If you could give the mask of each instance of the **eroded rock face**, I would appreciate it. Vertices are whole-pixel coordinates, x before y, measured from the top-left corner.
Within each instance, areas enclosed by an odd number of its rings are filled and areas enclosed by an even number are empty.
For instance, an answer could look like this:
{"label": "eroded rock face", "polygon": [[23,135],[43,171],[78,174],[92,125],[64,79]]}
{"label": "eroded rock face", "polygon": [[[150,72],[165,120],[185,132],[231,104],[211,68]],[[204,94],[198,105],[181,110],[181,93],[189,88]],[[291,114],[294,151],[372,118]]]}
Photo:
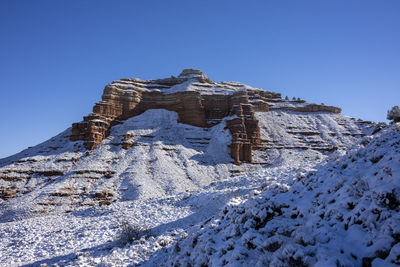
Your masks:
{"label": "eroded rock face", "polygon": [[[93,149],[108,136],[111,127],[131,117],[136,116],[150,109],[164,109],[177,112],[179,117],[179,122],[200,127],[211,127],[217,124],[226,117],[233,116],[226,124],[232,135],[231,155],[237,165],[244,161],[252,163],[252,149],[259,147],[261,142],[258,122],[254,116],[254,111],[269,111],[270,108],[292,110],[303,112],[325,111],[339,113],[340,109],[323,105],[307,104],[302,100],[298,105],[296,101],[282,100],[280,94],[266,91],[235,82],[214,82],[200,71],[192,69],[185,69],[179,76],[155,80],[123,79],[115,81],[105,87],[101,101],[95,104],[92,114],[85,116],[83,121],[72,125],[72,134],[70,138],[73,141],[83,140],[87,149]],[[131,145],[126,141],[122,148],[129,149]]]}

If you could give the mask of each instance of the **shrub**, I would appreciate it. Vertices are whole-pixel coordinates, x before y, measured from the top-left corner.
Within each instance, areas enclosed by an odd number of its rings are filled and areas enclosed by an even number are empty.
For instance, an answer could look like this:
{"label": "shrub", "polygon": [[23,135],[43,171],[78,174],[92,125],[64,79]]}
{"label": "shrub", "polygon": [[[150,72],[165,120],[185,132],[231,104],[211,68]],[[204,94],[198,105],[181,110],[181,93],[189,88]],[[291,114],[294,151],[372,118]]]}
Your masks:
{"label": "shrub", "polygon": [[399,122],[400,122],[400,110],[399,106],[393,106],[395,107],[391,107],[393,108],[387,112],[387,118],[388,120],[392,120],[394,123]]}
{"label": "shrub", "polygon": [[140,239],[141,237],[149,234],[148,230],[140,226],[132,224],[127,221],[120,221],[118,225],[118,233],[116,239],[117,245],[122,247],[129,243],[131,243],[136,240]]}

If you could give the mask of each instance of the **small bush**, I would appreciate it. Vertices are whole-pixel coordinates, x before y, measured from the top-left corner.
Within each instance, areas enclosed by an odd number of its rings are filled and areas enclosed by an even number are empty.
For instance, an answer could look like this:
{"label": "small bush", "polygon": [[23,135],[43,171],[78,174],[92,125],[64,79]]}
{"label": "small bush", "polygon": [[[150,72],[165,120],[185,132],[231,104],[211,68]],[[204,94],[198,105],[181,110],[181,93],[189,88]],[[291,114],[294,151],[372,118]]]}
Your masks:
{"label": "small bush", "polygon": [[142,236],[149,235],[149,231],[146,229],[140,226],[132,224],[127,221],[121,221],[118,225],[118,231],[119,229],[116,239],[117,245],[121,247],[125,246],[125,245],[141,238]]}

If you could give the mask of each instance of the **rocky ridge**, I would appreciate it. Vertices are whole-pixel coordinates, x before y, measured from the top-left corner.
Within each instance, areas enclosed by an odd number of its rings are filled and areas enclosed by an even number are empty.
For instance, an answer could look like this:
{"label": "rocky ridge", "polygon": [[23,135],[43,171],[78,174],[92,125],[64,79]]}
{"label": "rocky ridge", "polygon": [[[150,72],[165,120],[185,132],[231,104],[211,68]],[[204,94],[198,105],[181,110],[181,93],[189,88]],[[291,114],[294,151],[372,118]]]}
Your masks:
{"label": "rocky ridge", "polygon": [[[195,126],[209,128],[219,123],[223,118],[232,117],[227,122],[227,126],[232,135],[231,150],[231,156],[237,165],[244,161],[252,163],[252,151],[261,148],[260,128],[254,114],[256,112],[266,112],[270,110],[286,110],[302,112],[316,112],[323,111],[335,113],[341,113],[340,109],[336,107],[307,103],[303,100],[283,100],[280,94],[259,89],[235,82],[224,82],[216,83],[206,76],[199,70],[184,69],[178,77],[152,80],[130,79],[125,78],[107,85],[104,90],[101,101],[94,106],[93,113],[85,117],[83,121],[72,125],[71,141],[83,140],[86,148],[90,150],[95,148],[109,135],[111,127],[131,117],[137,116],[150,109],[163,109],[178,112],[179,122]],[[132,136],[125,136],[124,149],[130,148],[129,140]]]}

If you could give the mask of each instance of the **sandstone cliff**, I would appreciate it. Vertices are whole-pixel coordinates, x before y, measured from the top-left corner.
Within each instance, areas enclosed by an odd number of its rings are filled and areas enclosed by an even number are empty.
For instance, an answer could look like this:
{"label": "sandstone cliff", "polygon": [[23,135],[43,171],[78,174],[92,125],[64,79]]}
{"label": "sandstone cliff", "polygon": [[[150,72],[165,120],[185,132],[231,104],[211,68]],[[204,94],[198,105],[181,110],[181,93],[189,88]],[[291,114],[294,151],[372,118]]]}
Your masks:
{"label": "sandstone cliff", "polygon": [[[280,94],[266,91],[235,82],[214,82],[200,71],[192,69],[185,69],[179,76],[155,80],[123,79],[111,83],[106,86],[101,101],[94,106],[93,113],[85,117],[83,121],[72,125],[72,134],[70,138],[73,141],[83,140],[87,149],[91,150],[98,146],[100,142],[109,135],[111,127],[131,117],[139,115],[150,109],[164,109],[177,112],[179,117],[179,122],[200,127],[212,127],[226,117],[232,117],[227,122],[227,126],[232,133],[231,155],[237,165],[243,161],[252,162],[252,150],[259,147],[261,143],[259,125],[254,116],[255,111],[266,112],[272,109],[290,110],[302,112],[309,112],[324,111],[336,113],[341,113],[339,108],[313,104],[308,104],[304,101],[293,101],[283,100]],[[129,143],[125,142],[124,148],[129,149]]]}

